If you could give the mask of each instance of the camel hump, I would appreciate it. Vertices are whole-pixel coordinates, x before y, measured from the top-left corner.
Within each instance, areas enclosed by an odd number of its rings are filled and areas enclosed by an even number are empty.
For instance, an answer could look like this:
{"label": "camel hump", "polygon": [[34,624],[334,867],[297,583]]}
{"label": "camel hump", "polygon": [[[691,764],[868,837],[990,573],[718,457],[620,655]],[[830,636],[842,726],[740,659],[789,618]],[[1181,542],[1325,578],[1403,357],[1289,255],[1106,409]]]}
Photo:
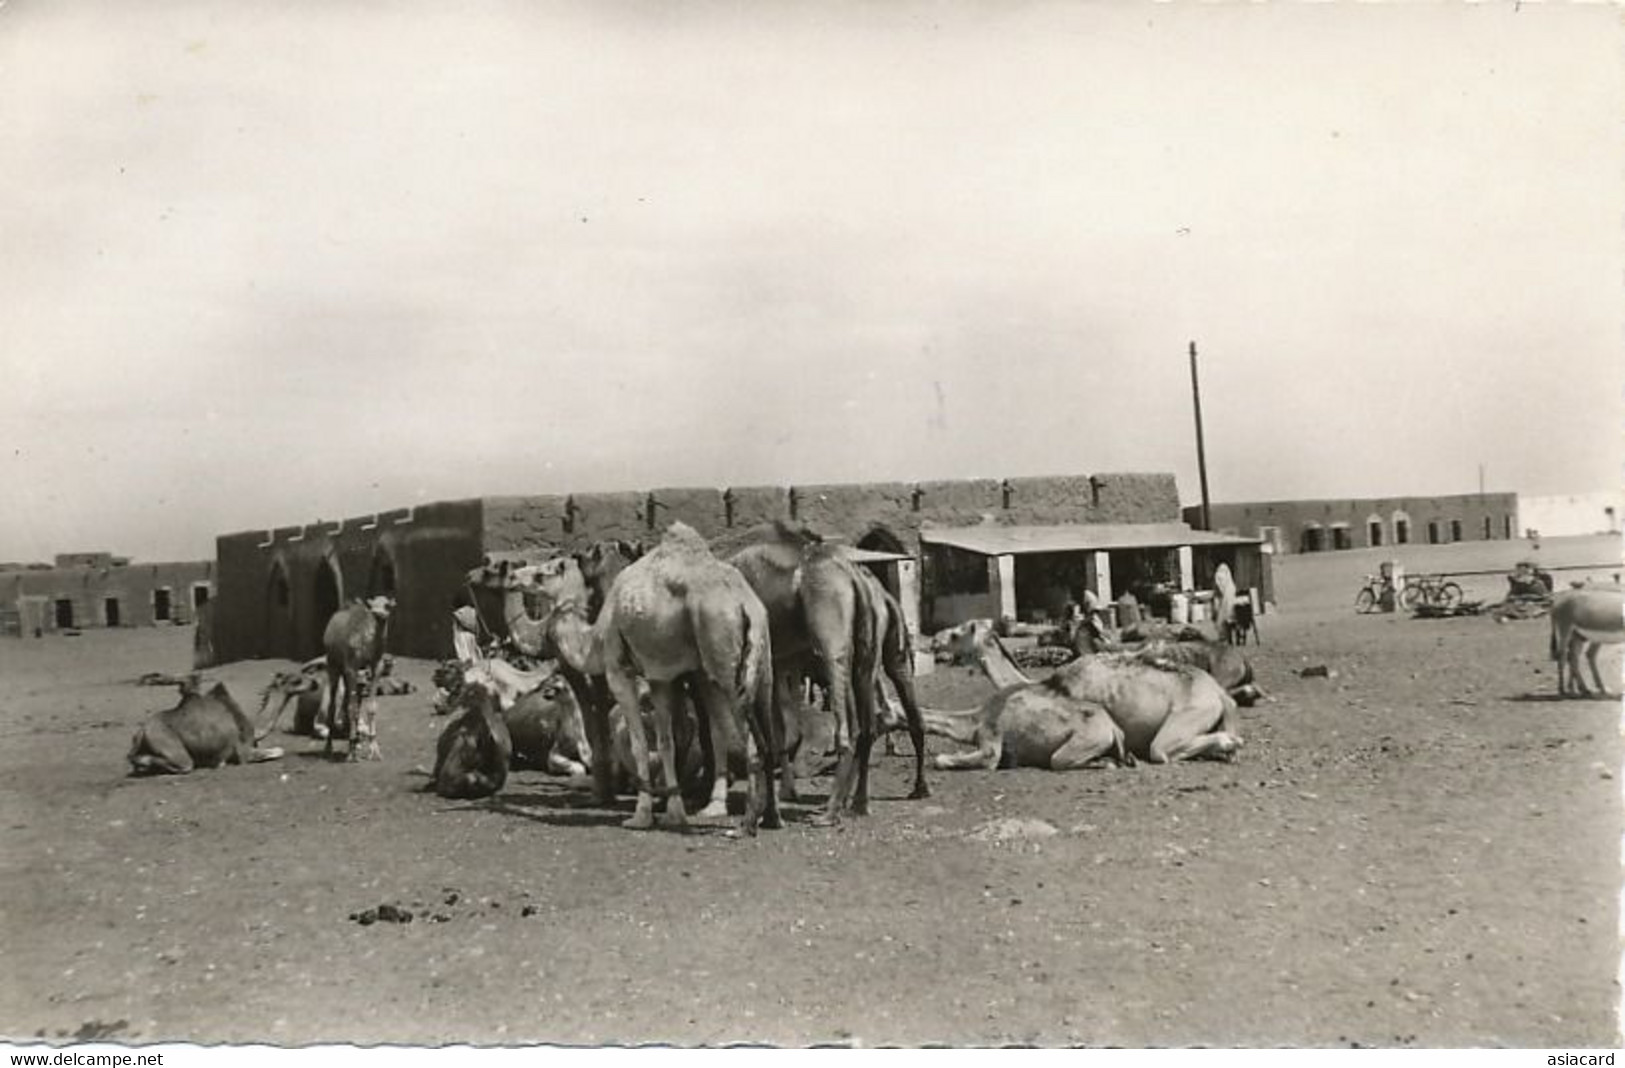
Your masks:
{"label": "camel hump", "polygon": [[688,553],[702,553],[709,556],[710,552],[708,544],[696,530],[682,521],[676,521],[671,524],[663,534],[660,544],[660,548]]}

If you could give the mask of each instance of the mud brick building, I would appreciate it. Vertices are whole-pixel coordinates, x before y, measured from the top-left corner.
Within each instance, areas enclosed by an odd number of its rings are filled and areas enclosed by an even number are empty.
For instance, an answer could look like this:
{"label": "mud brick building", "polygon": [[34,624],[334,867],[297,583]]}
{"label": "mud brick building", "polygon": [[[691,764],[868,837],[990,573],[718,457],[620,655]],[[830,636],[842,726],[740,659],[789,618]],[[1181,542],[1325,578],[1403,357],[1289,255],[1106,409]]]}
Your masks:
{"label": "mud brick building", "polygon": [[[612,538],[651,541],[674,520],[686,521],[724,553],[744,542],[752,529],[777,518],[803,521],[821,533],[864,551],[858,556],[898,594],[915,630],[959,621],[965,613],[1039,615],[1052,611],[1062,591],[1086,583],[1109,598],[1110,552],[1147,554],[1183,588],[1208,582],[1217,559],[1228,559],[1244,587],[1257,570],[1257,539],[1204,535],[1181,522],[1177,488],[1172,474],[1104,474],[1085,476],[712,488],[663,488],[646,491],[491,497],[439,502],[362,517],[224,535],[217,539],[214,645],[217,659],[304,658],[319,654],[322,627],[336,607],[355,597],[388,592],[398,601],[388,646],[401,656],[440,657],[450,652],[450,610],[467,593],[464,576],[490,558],[543,558]],[[976,546],[944,541],[941,531],[994,528],[1017,533],[1017,543]],[[1019,530],[1050,530],[1042,552],[1029,552]],[[1102,537],[1064,536],[1090,528]]]}
{"label": "mud brick building", "polygon": [[190,624],[213,596],[213,561],[139,563],[104,552],[57,554],[52,564],[0,564],[0,634],[30,636],[92,628]]}

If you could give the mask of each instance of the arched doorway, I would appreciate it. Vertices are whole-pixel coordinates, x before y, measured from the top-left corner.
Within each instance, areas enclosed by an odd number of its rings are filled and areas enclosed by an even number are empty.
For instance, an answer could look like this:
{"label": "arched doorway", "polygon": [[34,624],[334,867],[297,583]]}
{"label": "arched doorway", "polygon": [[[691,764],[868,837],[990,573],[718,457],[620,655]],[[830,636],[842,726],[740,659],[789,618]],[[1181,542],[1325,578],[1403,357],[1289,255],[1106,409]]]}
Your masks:
{"label": "arched doorway", "polygon": [[279,559],[273,564],[268,581],[265,603],[266,607],[266,623],[264,631],[265,646],[263,652],[267,657],[293,659],[295,654],[292,595],[291,587],[284,562]]}
{"label": "arched doorway", "polygon": [[328,622],[343,602],[342,579],[332,558],[326,558],[317,566],[314,583],[313,618],[312,632],[306,645],[308,658],[322,653],[322,635]]}
{"label": "arched doorway", "polygon": [[381,545],[374,553],[368,583],[368,596],[383,595],[398,599],[397,586],[397,573],[393,558]]}
{"label": "arched doorway", "polygon": [[906,549],[899,540],[890,531],[883,527],[874,527],[857,542],[857,548],[873,551],[893,553],[901,555],[908,555]]}
{"label": "arched doorway", "polygon": [[1368,547],[1381,547],[1384,543],[1384,526],[1382,518],[1378,515],[1369,515],[1366,521],[1368,536]]}

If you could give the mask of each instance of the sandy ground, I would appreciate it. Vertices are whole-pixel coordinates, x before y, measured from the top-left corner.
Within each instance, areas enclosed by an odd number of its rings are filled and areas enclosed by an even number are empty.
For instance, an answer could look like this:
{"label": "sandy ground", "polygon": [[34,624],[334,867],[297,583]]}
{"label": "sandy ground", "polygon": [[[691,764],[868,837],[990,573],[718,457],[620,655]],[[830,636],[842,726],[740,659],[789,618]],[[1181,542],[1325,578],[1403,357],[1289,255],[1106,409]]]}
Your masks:
{"label": "sandy ground", "polygon": [[[1380,553],[1354,552],[1280,561],[1281,612],[1263,617],[1255,664],[1275,700],[1242,713],[1246,747],[1236,763],[1085,772],[932,772],[933,798],[906,801],[908,758],[878,758],[875,814],[832,831],[809,828],[795,805],[787,829],[740,842],[706,831],[633,833],[563,780],[521,771],[496,803],[452,803],[418,792],[438,728],[425,692],[382,701],[383,762],[353,766],[323,761],[296,737],[281,762],[155,779],[126,778],[125,746],[143,712],[169,704],[171,692],[132,685],[143,671],[182,671],[189,660],[189,629],[148,629],[0,643],[0,870],[4,870],[0,1033],[17,1039],[150,1041],[681,1042],[1207,1045],[1616,1045],[1621,794],[1618,702],[1555,700],[1545,623],[1354,615],[1351,598]],[[1406,549],[1412,570],[1506,566],[1524,546]],[[991,692],[979,677],[957,668],[921,680],[927,703],[964,707]],[[1547,565],[1617,560],[1618,544],[1594,539],[1544,545]],[[280,663],[248,662],[214,671],[248,704]],[[349,915],[388,902],[413,911],[414,923],[359,925]],[[426,689],[429,663],[404,661],[401,672]],[[1475,592],[1497,598],[1505,583],[1483,578]],[[1298,677],[1312,663],[1332,669],[1331,678]]]}

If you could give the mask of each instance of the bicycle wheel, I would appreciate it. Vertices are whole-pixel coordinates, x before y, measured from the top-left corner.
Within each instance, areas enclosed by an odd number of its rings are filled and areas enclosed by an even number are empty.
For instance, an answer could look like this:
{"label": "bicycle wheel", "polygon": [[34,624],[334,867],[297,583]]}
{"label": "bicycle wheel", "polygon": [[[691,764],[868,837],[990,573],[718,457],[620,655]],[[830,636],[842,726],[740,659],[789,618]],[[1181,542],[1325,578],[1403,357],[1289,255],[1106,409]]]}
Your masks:
{"label": "bicycle wheel", "polygon": [[1412,610],[1418,602],[1423,599],[1423,590],[1419,585],[1407,584],[1399,594],[1399,605],[1406,610]]}
{"label": "bicycle wheel", "polygon": [[1357,612],[1362,613],[1369,613],[1375,610],[1377,603],[1377,599],[1373,591],[1369,586],[1361,589],[1357,595],[1355,605]]}
{"label": "bicycle wheel", "polygon": [[1434,599],[1436,603],[1445,608],[1452,608],[1459,604],[1463,598],[1463,590],[1453,582],[1445,582],[1436,592]]}

